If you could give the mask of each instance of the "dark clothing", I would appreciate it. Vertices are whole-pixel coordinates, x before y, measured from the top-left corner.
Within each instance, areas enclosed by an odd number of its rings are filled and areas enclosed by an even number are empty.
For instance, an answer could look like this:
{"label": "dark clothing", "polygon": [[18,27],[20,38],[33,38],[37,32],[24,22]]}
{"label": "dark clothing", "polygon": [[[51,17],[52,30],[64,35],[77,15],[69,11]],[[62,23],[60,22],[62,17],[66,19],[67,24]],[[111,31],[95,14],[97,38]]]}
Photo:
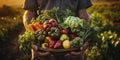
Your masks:
{"label": "dark clothing", "polygon": [[[76,15],[80,9],[85,8],[87,8],[91,6],[92,5],[90,0],[25,0],[24,9],[27,10],[35,11],[40,10],[41,11],[42,10],[46,10],[54,8],[52,7],[57,7],[61,10],[69,9],[70,10]],[[44,57],[36,56],[36,54],[34,60],[72,60],[74,59],[67,58],[63,56],[57,56],[49,57],[51,56],[47,57]],[[81,56],[77,59],[75,60],[83,60],[83,55],[79,55]]]}
{"label": "dark clothing", "polygon": [[91,6],[92,5],[90,0],[25,0],[24,9],[29,10],[35,11],[38,10],[44,10],[48,9],[46,10],[51,9],[54,7],[57,7],[61,10],[69,9],[70,10],[75,14],[78,13],[78,10],[83,8],[87,8]]}

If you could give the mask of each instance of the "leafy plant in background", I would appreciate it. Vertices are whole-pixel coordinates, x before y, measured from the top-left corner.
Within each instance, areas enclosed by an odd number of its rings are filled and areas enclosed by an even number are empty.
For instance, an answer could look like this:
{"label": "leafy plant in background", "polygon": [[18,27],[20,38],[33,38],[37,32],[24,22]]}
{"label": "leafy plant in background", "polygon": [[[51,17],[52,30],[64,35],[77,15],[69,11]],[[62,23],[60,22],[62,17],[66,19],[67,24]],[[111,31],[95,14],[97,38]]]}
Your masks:
{"label": "leafy plant in background", "polygon": [[[10,40],[13,36],[16,36],[14,34],[18,33],[18,31],[21,31],[20,29],[23,29],[22,20],[21,20],[21,16],[15,17],[14,18],[10,18],[10,17],[0,17],[1,19],[0,19],[0,41],[1,43],[10,42]],[[15,33],[13,34],[13,33]],[[19,28],[18,28],[19,27]]]}
{"label": "leafy plant in background", "polygon": [[110,26],[109,21],[105,21],[107,22],[108,22],[108,23],[104,25],[103,22],[105,20],[103,16],[102,18],[102,15],[95,13],[93,14],[95,15],[91,15],[92,17],[91,18],[91,22],[92,26],[97,26],[95,27],[99,28],[98,36],[99,40],[94,46],[88,48],[85,53],[86,57],[87,57],[86,60],[118,60],[119,58],[119,57],[120,53],[119,55],[120,47],[119,49],[120,43],[120,39],[117,33],[116,34],[117,31],[113,29],[111,25]]}
{"label": "leafy plant in background", "polygon": [[[108,31],[104,31],[103,34],[102,32],[100,36],[99,34],[99,38],[102,40],[101,47],[103,58],[107,59],[105,60],[111,60],[109,59],[114,60],[116,60],[117,55],[116,54],[120,55],[119,54],[119,52],[118,51],[120,51],[120,47],[118,50],[117,48],[118,52],[117,50],[116,52],[116,48],[120,45],[120,38],[118,38],[117,34],[114,32]],[[106,56],[106,57],[105,58],[105,56]]]}
{"label": "leafy plant in background", "polygon": [[120,14],[120,8],[119,4],[115,4],[114,2],[114,4],[110,3],[106,4],[104,3],[100,3],[102,4],[97,4],[99,5],[95,4],[91,7],[88,9],[88,11],[90,14],[96,12],[102,15],[103,16],[107,19],[113,22],[120,22],[120,16],[119,18]]}
{"label": "leafy plant in background", "polygon": [[19,54],[18,49],[18,42],[17,37],[18,39],[18,34],[20,34],[23,30],[24,32],[24,26],[23,28],[22,20],[21,16],[16,16],[18,17],[0,17],[0,58],[4,60],[7,60],[11,58],[17,58]]}

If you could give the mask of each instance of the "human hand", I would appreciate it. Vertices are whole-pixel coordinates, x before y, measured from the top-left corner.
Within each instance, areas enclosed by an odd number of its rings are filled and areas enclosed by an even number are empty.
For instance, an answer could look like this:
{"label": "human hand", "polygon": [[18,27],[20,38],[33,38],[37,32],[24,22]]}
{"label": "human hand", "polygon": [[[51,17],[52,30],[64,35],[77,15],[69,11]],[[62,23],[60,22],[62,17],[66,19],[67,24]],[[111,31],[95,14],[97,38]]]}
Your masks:
{"label": "human hand", "polygon": [[73,51],[69,53],[66,54],[65,57],[76,58],[80,56],[80,55],[84,53],[84,52],[87,48],[89,44],[88,42],[85,42],[83,46],[81,47],[79,52],[75,52]]}
{"label": "human hand", "polygon": [[90,18],[86,8],[82,8],[84,9],[80,9],[79,12],[79,16],[80,18],[85,20],[86,22],[90,22]]}
{"label": "human hand", "polygon": [[34,53],[40,56],[48,56],[52,54],[49,52],[42,52],[38,51],[38,47],[35,45],[31,45],[31,47],[34,51]]}

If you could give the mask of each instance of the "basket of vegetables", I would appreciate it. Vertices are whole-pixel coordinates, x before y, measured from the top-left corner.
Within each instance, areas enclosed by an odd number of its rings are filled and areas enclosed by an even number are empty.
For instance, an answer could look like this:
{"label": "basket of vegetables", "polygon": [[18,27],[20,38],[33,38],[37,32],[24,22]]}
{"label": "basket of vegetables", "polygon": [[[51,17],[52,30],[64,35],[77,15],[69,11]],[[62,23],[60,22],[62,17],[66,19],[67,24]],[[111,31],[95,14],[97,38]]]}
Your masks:
{"label": "basket of vegetables", "polygon": [[[36,18],[37,19],[32,19],[32,20],[31,24],[28,25],[28,31],[26,31],[28,36],[27,37],[26,39],[25,34],[21,35],[19,40],[20,42],[20,48],[26,47],[27,50],[27,47],[31,47],[27,45],[29,45],[34,44],[38,46],[39,48],[39,50],[44,51],[48,51],[56,54],[57,53],[63,53],[73,51],[78,51],[80,47],[84,44],[84,42],[88,41],[89,42],[93,41],[95,40],[91,40],[91,36],[92,38],[96,36],[95,31],[96,33],[96,29],[93,27],[87,22],[86,22],[82,19],[81,19],[78,17],[73,16],[71,12],[69,10],[61,11],[60,11],[56,8],[51,9],[53,10],[48,10],[42,11],[41,15]],[[25,45],[24,44],[25,42],[30,43]],[[94,34],[94,35],[91,34],[95,33]]]}

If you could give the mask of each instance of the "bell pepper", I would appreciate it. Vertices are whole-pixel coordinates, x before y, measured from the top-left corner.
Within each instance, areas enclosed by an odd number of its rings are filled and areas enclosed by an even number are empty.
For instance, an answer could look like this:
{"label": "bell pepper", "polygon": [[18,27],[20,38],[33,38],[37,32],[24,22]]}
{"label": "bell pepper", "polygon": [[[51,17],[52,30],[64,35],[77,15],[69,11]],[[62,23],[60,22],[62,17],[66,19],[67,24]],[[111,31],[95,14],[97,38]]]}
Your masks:
{"label": "bell pepper", "polygon": [[54,48],[61,48],[62,46],[62,42],[59,40],[55,43]]}
{"label": "bell pepper", "polygon": [[73,40],[76,36],[75,34],[70,34],[70,38]]}
{"label": "bell pepper", "polygon": [[56,42],[57,41],[51,40],[49,43],[49,48],[54,48],[54,46]]}
{"label": "bell pepper", "polygon": [[48,48],[48,44],[47,43],[43,43],[41,47],[44,48]]}
{"label": "bell pepper", "polygon": [[48,43],[52,40],[50,36],[48,36],[45,38],[45,42]]}

